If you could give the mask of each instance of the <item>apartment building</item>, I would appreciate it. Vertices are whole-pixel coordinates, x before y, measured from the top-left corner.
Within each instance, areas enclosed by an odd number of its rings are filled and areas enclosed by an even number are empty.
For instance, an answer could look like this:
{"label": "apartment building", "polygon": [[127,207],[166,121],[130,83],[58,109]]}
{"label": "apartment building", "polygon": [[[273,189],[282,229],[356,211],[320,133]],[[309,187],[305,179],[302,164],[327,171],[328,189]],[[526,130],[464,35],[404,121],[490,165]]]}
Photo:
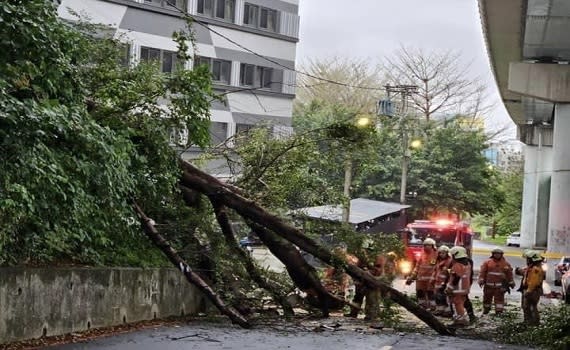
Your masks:
{"label": "apartment building", "polygon": [[[73,12],[88,16],[92,22],[110,26],[117,36],[129,42],[129,57],[134,64],[144,60],[159,60],[163,72],[170,72],[176,64],[176,45],[172,38],[172,33],[186,27],[180,11],[187,11],[198,23],[194,24],[196,43],[195,59],[185,67],[189,69],[198,64],[204,64],[209,66],[216,91],[226,94],[224,103],[214,102],[211,108],[211,123],[210,132],[213,145],[235,134],[261,124],[268,125],[277,133],[286,131],[291,127],[292,104],[295,94],[296,75],[295,70],[295,57],[299,31],[298,0],[62,0],[58,9],[59,15],[66,19],[74,19]],[[184,143],[184,131],[172,135],[173,143]],[[190,150],[186,155],[191,158],[195,150]]]}

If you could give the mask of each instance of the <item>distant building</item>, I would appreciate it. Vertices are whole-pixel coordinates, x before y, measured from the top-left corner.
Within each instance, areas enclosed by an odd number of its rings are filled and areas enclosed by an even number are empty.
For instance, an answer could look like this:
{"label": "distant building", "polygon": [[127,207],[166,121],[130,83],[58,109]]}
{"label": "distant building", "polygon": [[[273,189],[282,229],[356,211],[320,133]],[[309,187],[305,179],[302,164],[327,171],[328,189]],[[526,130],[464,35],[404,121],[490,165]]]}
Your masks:
{"label": "distant building", "polygon": [[483,152],[484,154],[490,164],[492,164],[501,170],[506,171],[513,169],[522,168],[524,160],[523,149],[523,144],[518,141],[514,140],[498,144],[491,144],[489,148]]}
{"label": "distant building", "polygon": [[[215,91],[224,94],[224,102],[212,102],[210,133],[212,145],[218,144],[237,133],[244,132],[261,123],[277,134],[287,133],[291,129],[292,107],[296,83],[295,60],[299,29],[299,0],[62,0],[58,10],[60,17],[70,20],[76,19],[71,12],[86,16],[91,22],[106,25],[114,32],[116,37],[128,43],[129,61],[133,64],[149,60],[158,61],[163,72],[170,73],[176,64],[176,44],[172,39],[173,32],[187,27],[180,10],[189,13],[194,19],[193,29],[196,41],[196,51],[192,53],[195,58],[184,67],[190,69],[199,64],[210,67]],[[188,135],[187,130],[173,130],[171,137],[172,144],[186,146]],[[195,157],[200,150],[192,149],[184,155],[187,159]]]}

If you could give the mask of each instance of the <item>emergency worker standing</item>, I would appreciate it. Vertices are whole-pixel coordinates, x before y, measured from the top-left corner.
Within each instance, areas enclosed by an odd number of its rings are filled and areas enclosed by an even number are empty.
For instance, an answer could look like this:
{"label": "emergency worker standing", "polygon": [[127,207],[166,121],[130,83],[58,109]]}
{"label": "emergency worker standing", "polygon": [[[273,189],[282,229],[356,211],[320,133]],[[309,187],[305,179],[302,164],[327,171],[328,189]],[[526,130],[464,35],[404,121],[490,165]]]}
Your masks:
{"label": "emergency worker standing", "polygon": [[[378,288],[373,288],[367,287],[365,291],[365,320],[374,320],[378,319],[380,310],[380,306],[382,297],[382,291]],[[388,283],[386,279],[388,277],[386,274],[388,268],[387,263],[388,263],[387,258],[381,255],[377,255],[374,259],[374,265],[368,267],[368,271],[375,279],[384,281],[384,282]]]}
{"label": "emergency worker standing", "polygon": [[[372,259],[371,255],[373,250],[373,240],[369,239],[365,239],[362,243],[361,247],[356,253],[355,262],[356,260],[356,266],[366,271],[370,268],[374,268],[375,263]],[[365,297],[368,293],[368,288],[362,281],[354,280],[355,289],[355,293],[353,298],[352,303],[360,307],[363,302]],[[354,318],[358,317],[359,309],[352,306],[350,313],[344,316],[353,317]],[[367,299],[367,305],[369,302]]]}
{"label": "emergency worker standing", "polygon": [[450,249],[449,253],[452,257],[453,261],[450,271],[450,277],[446,287],[446,294],[450,296],[454,311],[453,321],[450,326],[461,327],[469,325],[469,318],[465,308],[465,304],[471,285],[471,279],[472,267],[470,266],[469,259],[466,249],[464,247],[456,246]]}
{"label": "emergency worker standing", "polygon": [[[332,266],[330,266],[324,270],[323,281],[323,286],[332,294],[342,299],[346,298],[350,280],[349,275],[342,269],[338,269]],[[345,246],[338,246],[333,251],[333,253],[341,258],[345,259],[348,264],[353,265],[358,265],[358,259],[354,255],[348,254]],[[334,305],[330,308],[337,308],[345,305]]]}
{"label": "emergency worker standing", "polygon": [[527,266],[523,276],[521,287],[522,287],[522,305],[524,316],[524,320],[528,325],[535,326],[540,324],[540,318],[538,308],[539,300],[543,293],[542,284],[546,274],[542,268],[543,259],[537,251],[526,251],[524,255],[527,261]]}
{"label": "emergency worker standing", "polygon": [[492,250],[490,258],[481,265],[478,279],[478,283],[481,288],[483,288],[483,314],[487,314],[490,312],[493,302],[495,306],[495,314],[503,314],[505,303],[505,293],[510,289],[514,288],[515,284],[513,276],[513,269],[509,263],[505,260],[503,250],[497,248]]}
{"label": "emergency worker standing", "polygon": [[433,282],[432,278],[436,263],[437,256],[436,243],[432,238],[426,238],[423,242],[423,249],[421,257],[416,263],[414,270],[411,275],[406,281],[406,285],[410,285],[416,279],[416,294],[419,305],[425,309],[434,310],[436,305],[435,303]]}
{"label": "emergency worker standing", "polygon": [[446,284],[448,281],[450,273],[449,269],[450,269],[452,263],[452,259],[449,253],[449,247],[443,245],[438,248],[438,256],[432,279],[434,280],[434,288],[436,308],[434,315],[449,317],[453,315],[445,293]]}

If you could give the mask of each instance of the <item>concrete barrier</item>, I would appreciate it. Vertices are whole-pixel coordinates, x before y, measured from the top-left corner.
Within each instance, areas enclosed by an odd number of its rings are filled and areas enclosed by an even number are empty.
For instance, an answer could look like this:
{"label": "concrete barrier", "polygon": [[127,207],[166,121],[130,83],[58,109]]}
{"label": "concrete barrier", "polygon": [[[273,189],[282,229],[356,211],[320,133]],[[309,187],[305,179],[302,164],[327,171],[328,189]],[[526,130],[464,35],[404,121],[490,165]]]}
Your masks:
{"label": "concrete barrier", "polygon": [[202,294],[185,280],[184,276],[176,269],[101,268],[0,268],[0,344],[45,336],[57,335],[132,322],[188,314],[195,314],[205,310],[207,303]]}

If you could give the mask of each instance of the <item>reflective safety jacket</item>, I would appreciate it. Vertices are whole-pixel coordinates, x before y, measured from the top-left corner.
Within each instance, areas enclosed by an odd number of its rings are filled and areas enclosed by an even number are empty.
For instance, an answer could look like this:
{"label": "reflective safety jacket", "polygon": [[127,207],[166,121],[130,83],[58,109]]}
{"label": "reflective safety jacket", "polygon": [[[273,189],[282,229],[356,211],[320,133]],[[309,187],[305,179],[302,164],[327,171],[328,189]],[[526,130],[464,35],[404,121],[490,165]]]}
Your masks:
{"label": "reflective safety jacket", "polygon": [[435,289],[443,288],[448,281],[450,273],[450,268],[452,264],[452,259],[449,255],[444,259],[439,259],[436,264],[433,274],[434,285]]}
{"label": "reflective safety jacket", "polygon": [[545,273],[540,265],[532,265],[527,268],[524,274],[522,282],[522,287],[524,291],[529,292],[539,291],[542,295],[542,283],[545,277]]}
{"label": "reflective safety jacket", "polygon": [[514,283],[513,274],[513,268],[503,257],[498,260],[491,258],[485,261],[481,266],[479,274],[478,283],[483,284],[487,287],[494,288],[501,288],[506,281],[507,284]]}
{"label": "reflective safety jacket", "polygon": [[468,295],[471,285],[471,280],[472,268],[469,262],[465,258],[465,261],[454,261],[451,267],[450,272],[450,279],[447,285],[447,289],[450,289],[454,295]]}
{"label": "reflective safety jacket", "polygon": [[429,287],[433,287],[433,275],[436,264],[438,252],[434,249],[427,252],[423,251],[421,257],[417,262],[414,271],[412,275],[416,280],[416,286],[420,285],[420,289],[428,289]]}

